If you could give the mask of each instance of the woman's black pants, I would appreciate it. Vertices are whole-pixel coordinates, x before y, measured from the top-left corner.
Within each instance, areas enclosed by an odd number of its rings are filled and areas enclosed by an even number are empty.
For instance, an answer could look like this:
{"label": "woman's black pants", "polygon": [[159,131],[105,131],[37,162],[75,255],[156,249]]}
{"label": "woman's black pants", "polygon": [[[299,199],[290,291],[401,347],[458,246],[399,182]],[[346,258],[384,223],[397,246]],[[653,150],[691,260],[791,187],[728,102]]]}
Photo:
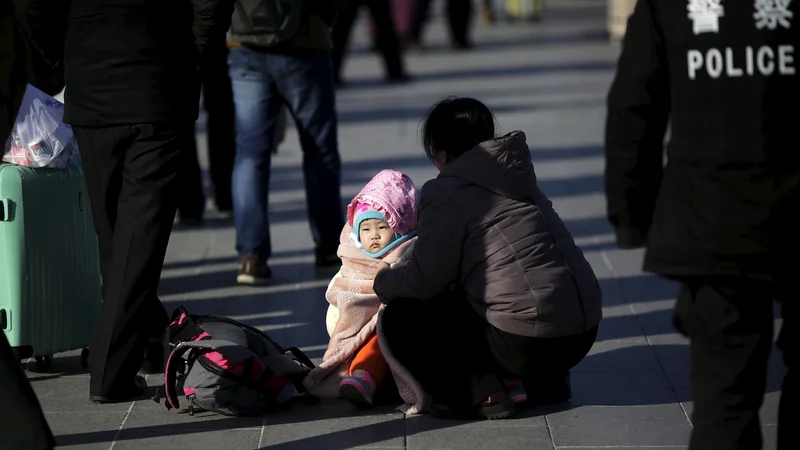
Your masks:
{"label": "woman's black pants", "polygon": [[504,388],[503,377],[517,378],[522,381],[530,401],[536,402],[538,394],[545,395],[550,386],[557,386],[588,353],[596,339],[597,327],[577,335],[554,338],[536,338],[516,335],[499,330],[479,315],[462,295],[449,293],[432,300],[397,299],[388,304],[383,315],[382,327],[394,355],[420,383],[436,403],[459,407],[467,407],[477,405]]}

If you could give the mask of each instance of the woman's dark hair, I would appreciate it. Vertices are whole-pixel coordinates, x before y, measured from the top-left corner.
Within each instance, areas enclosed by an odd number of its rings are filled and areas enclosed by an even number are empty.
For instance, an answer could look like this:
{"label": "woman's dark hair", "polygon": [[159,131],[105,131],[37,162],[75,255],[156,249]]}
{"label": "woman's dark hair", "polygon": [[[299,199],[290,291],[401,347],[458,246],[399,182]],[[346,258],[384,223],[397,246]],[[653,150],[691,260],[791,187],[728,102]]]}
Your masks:
{"label": "woman's dark hair", "polygon": [[448,161],[454,159],[482,142],[495,138],[495,118],[487,106],[473,98],[448,97],[434,105],[429,111],[423,121],[421,134],[423,147],[428,157],[433,158],[434,151],[446,153]]}

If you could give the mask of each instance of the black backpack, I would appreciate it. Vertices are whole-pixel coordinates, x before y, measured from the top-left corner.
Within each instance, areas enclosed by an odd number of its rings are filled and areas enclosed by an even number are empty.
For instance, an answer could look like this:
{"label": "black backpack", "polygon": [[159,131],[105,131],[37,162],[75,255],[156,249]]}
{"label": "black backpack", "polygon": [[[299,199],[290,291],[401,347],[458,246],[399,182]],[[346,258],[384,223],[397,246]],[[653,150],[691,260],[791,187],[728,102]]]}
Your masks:
{"label": "black backpack", "polygon": [[207,410],[230,416],[253,416],[284,408],[291,401],[299,399],[307,403],[318,400],[305,394],[302,380],[314,366],[307,356],[296,348],[283,348],[261,330],[227,317],[190,315],[182,305],[176,311],[164,335],[167,359],[164,384],[154,398],[158,403],[163,393],[166,400],[167,409],[179,408],[179,396],[185,397],[189,403],[189,413],[193,415],[196,410]]}
{"label": "black backpack", "polygon": [[262,46],[274,46],[285,42],[293,38],[298,32],[308,15],[307,0],[236,0],[234,12],[232,18],[230,32],[234,40],[244,43]]}

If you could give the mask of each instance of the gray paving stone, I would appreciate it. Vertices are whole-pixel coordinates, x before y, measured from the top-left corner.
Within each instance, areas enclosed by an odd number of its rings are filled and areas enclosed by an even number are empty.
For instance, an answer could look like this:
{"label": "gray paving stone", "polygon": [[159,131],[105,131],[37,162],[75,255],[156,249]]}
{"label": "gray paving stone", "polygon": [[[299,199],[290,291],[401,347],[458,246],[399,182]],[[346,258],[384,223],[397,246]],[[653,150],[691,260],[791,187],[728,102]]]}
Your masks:
{"label": "gray paving stone", "polygon": [[557,450],[564,449],[598,450],[667,450],[684,449],[688,446],[684,445],[676,445],[674,446],[613,446],[594,447],[590,446],[562,446],[556,447]]}
{"label": "gray paving stone", "polygon": [[214,428],[208,429],[184,428],[165,426],[161,429],[148,428],[120,434],[120,440],[115,442],[114,449],[151,449],[155,450],[168,449],[184,450],[203,449],[250,450],[257,447],[261,429],[218,429]]}
{"label": "gray paving stone", "polygon": [[659,371],[623,372],[619,371],[597,372],[575,371],[571,376],[573,394],[572,399],[572,405],[636,406],[641,405],[657,405],[677,402],[676,394],[665,375]]}
{"label": "gray paving stone", "polygon": [[89,375],[61,375],[55,374],[52,378],[42,376],[31,382],[45,412],[65,413],[70,412],[102,412],[127,411],[131,403],[99,405],[90,401],[88,392],[89,386]]}
{"label": "gray paving stone", "polygon": [[50,413],[46,413],[47,420],[55,437],[58,448],[65,448],[87,450],[104,450],[109,449],[117,434],[127,414],[127,411],[109,411],[93,412],[81,411]]}
{"label": "gray paving stone", "polygon": [[655,354],[648,344],[646,338],[639,336],[616,339],[597,341],[587,356],[579,365],[575,367],[574,371],[611,371],[634,372],[660,372],[660,366]]}
{"label": "gray paving stone", "polygon": [[499,421],[465,422],[438,419],[425,416],[407,418],[406,423],[408,449],[527,449],[537,450],[553,449],[553,444],[544,417],[530,417]]}
{"label": "gray paving stone", "polygon": [[313,407],[297,408],[284,414],[265,416],[265,425],[261,443],[262,448],[279,449],[316,449],[333,450],[355,448],[405,448],[405,435],[404,418],[402,414],[394,412],[392,408],[379,408],[369,411],[361,411],[342,401],[329,401]]}
{"label": "gray paving stone", "polygon": [[[198,443],[202,443],[200,448],[252,449],[256,448],[263,424],[263,418],[231,418],[209,413],[201,413],[191,416],[183,409],[179,412],[175,410],[168,411],[163,404],[146,400],[136,402],[129,414],[116,440],[114,448],[151,448],[155,449],[171,447],[179,449],[197,449]],[[157,383],[156,377],[148,375],[148,383],[152,385]],[[187,407],[183,401],[182,408]]]}
{"label": "gray paving stone", "polygon": [[628,407],[581,407],[547,416],[554,442],[557,447],[594,446],[604,447],[609,446],[682,446],[688,443],[690,426],[680,406],[676,404]]}

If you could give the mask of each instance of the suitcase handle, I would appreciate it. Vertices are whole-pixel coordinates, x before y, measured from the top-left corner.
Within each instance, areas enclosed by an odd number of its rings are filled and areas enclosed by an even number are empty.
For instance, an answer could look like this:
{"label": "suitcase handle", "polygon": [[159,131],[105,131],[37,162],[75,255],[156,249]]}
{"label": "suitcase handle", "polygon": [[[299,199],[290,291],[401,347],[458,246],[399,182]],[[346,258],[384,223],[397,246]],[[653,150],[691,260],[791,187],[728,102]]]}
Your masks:
{"label": "suitcase handle", "polygon": [[10,210],[9,203],[8,199],[0,199],[0,221],[10,221]]}

